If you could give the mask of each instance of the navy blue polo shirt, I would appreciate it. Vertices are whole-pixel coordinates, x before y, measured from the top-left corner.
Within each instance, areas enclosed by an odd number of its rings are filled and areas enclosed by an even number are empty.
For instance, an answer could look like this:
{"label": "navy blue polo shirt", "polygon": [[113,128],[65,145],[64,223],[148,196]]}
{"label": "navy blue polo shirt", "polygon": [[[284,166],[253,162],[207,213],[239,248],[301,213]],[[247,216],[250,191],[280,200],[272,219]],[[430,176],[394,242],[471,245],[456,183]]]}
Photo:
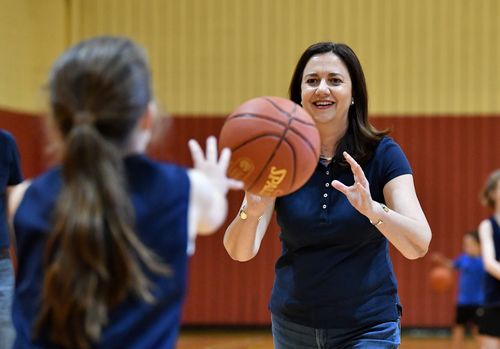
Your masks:
{"label": "navy blue polo shirt", "polygon": [[[290,321],[310,327],[323,328],[338,328],[355,327],[397,320],[400,308],[396,282],[388,251],[388,241],[370,221],[350,204],[344,194],[331,187],[331,182],[336,179],[347,185],[352,185],[354,181],[351,169],[333,163],[326,167],[320,163],[307,183],[296,192],[277,199],[275,207],[282,245],[282,253],[275,266],[275,279],[270,304],[271,312]],[[384,137],[377,146],[371,159],[362,168],[369,182],[372,199],[384,203],[383,189],[386,183],[398,176],[412,173],[411,168],[400,146],[389,137]]]}
{"label": "navy blue polo shirt", "polygon": [[0,249],[9,247],[9,237],[6,213],[6,187],[17,184],[22,181],[22,177],[18,150],[14,139],[11,134],[3,130],[0,130]]}

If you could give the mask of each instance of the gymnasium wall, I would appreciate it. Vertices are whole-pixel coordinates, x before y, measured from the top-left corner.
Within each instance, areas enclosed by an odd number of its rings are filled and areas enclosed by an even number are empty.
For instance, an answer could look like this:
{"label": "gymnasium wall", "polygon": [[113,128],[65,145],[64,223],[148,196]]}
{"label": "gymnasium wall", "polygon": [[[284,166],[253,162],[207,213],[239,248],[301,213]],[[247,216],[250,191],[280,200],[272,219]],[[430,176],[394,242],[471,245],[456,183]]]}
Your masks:
{"label": "gymnasium wall", "polygon": [[[431,251],[442,251],[450,257],[460,253],[462,233],[474,228],[488,212],[478,204],[478,193],[488,172],[500,166],[500,101],[500,64],[498,59],[500,51],[500,2],[493,0],[424,0],[420,1],[402,0],[318,0],[312,1],[290,0],[143,0],[0,0],[0,39],[4,54],[0,56],[0,126],[12,132],[20,145],[23,168],[27,176],[36,175],[46,167],[44,125],[45,104],[43,86],[52,61],[70,44],[97,34],[127,35],[142,44],[148,52],[154,77],[154,91],[164,114],[171,117],[163,119],[167,126],[151,153],[155,158],[191,165],[186,143],[189,138],[203,139],[210,134],[218,134],[224,118],[234,107],[246,99],[260,95],[286,96],[288,81],[298,57],[307,45],[320,40],[332,40],[349,43],[358,54],[367,77],[373,121],[379,128],[392,127],[393,137],[402,145],[413,167],[418,194],[433,230]],[[191,262],[189,291],[185,307],[184,324],[224,325],[264,325],[269,323],[267,304],[273,278],[273,264],[281,249],[274,224],[268,232],[258,256],[247,264],[231,261],[222,247],[222,230],[212,236],[198,239],[196,253]],[[392,250],[404,311],[403,326],[448,326],[453,320],[453,294],[437,295],[429,291],[426,278],[430,267],[429,258],[409,262]],[[242,193],[230,193],[231,215],[236,214]]]}

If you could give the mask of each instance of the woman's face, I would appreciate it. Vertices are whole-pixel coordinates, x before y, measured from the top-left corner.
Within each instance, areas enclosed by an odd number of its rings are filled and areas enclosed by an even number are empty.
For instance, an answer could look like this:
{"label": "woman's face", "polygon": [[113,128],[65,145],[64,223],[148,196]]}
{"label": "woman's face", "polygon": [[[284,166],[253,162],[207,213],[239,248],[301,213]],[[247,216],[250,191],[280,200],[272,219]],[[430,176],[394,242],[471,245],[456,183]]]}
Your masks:
{"label": "woman's face", "polygon": [[303,74],[301,88],[302,105],[307,112],[312,116],[318,126],[333,122],[337,125],[342,124],[347,127],[348,119],[348,111],[352,101],[352,85],[350,76],[347,68],[344,63],[338,56],[331,52],[312,56],[306,65]]}

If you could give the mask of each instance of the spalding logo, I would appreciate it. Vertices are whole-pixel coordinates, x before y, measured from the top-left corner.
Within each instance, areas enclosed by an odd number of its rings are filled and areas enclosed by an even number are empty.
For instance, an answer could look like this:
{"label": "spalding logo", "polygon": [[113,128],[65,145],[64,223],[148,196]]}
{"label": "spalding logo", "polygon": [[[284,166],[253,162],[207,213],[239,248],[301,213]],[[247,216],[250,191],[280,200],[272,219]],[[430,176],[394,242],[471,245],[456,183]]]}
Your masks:
{"label": "spalding logo", "polygon": [[286,169],[278,169],[274,166],[272,166],[267,179],[266,183],[259,193],[260,195],[275,196],[279,195],[283,191],[277,189],[279,185],[284,179],[286,177],[287,171]]}

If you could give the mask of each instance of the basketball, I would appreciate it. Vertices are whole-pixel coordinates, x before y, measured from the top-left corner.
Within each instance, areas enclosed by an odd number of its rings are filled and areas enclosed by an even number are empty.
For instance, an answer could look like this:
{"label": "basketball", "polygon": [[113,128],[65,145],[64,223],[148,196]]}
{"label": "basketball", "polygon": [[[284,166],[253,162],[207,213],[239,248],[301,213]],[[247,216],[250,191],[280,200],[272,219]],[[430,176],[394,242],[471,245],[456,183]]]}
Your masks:
{"label": "basketball", "polygon": [[446,267],[442,266],[435,266],[431,271],[429,275],[429,279],[430,285],[432,290],[439,293],[443,293],[451,290],[453,283],[454,278],[453,275],[453,271]]}
{"label": "basketball", "polygon": [[244,189],[248,192],[262,196],[282,196],[290,193],[301,187],[311,176],[318,163],[320,148],[320,142],[319,133],[313,120],[305,110],[295,103],[282,97],[266,96],[252,99],[245,102],[236,108],[226,119],[219,137],[219,146],[231,148],[232,154],[231,160],[228,171],[228,176],[244,182]]}

